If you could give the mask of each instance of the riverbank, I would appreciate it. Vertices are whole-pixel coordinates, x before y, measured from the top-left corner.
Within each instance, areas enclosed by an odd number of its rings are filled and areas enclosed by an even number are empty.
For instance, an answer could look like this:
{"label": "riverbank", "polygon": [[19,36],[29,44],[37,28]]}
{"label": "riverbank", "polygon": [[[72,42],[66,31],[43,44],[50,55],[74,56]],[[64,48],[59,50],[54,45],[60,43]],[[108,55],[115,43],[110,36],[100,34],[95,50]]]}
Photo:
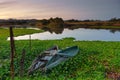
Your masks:
{"label": "riverbank", "polygon": [[[16,52],[15,55],[15,80],[17,79],[19,80],[19,64],[22,51],[22,49],[25,49],[26,53],[25,58],[25,67],[24,65],[25,70],[24,79],[27,80],[27,79],[32,80],[36,79],[37,80],[41,79],[47,80],[51,80],[55,79],[60,80],[66,80],[64,79],[73,80],[73,79],[80,80],[89,80],[87,79],[96,80],[102,80],[107,79],[109,80],[110,77],[116,79],[119,77],[120,67],[120,42],[116,42],[92,41],[73,41],[73,38],[66,38],[62,40],[32,40],[31,45],[31,49],[30,47],[29,40],[27,40],[15,41]],[[43,51],[54,45],[58,45],[60,49],[63,49],[67,47],[76,45],[78,46],[80,50],[78,54],[74,57],[52,69],[48,75],[46,76],[44,76],[38,71],[35,72],[34,75],[29,76],[25,75],[27,74],[27,70],[31,63],[34,58]],[[9,57],[10,59],[10,48],[9,41],[6,41],[6,39],[8,35],[6,33],[9,31],[1,31],[4,32],[2,36],[0,36],[0,45],[0,59],[2,60],[6,60],[8,61],[3,61],[2,66],[0,69],[0,79],[9,79],[10,77],[10,71],[9,67],[10,63]],[[110,76],[109,72],[110,73],[117,74],[117,76]],[[24,34],[22,32],[18,34],[20,35]],[[15,35],[18,35],[17,31],[16,33],[15,31]],[[25,34],[27,33],[25,32],[24,32]],[[4,40],[3,38],[4,36]]]}
{"label": "riverbank", "polygon": [[[39,33],[44,31],[40,29],[41,30],[31,29],[26,29],[28,28],[24,29],[26,28],[21,29],[17,28],[13,28],[14,36],[18,36],[28,34]],[[0,28],[0,40],[7,40],[7,39],[9,36],[9,28]]]}
{"label": "riverbank", "polygon": [[[58,79],[82,79],[86,80],[89,79],[96,80],[94,79],[101,80],[107,79],[107,73],[113,72],[119,74],[120,70],[120,58],[119,60],[120,54],[119,56],[120,50],[120,42],[110,42],[92,41],[74,41],[71,39],[65,39],[63,40],[33,40],[31,50],[30,49],[29,41],[15,41],[16,48],[15,67],[16,79],[19,74],[19,67],[20,58],[22,51],[23,47],[24,48],[26,52],[25,61],[25,75],[26,75],[28,67],[29,67],[33,59],[39,54],[43,51],[54,45],[58,45],[60,49],[75,45],[79,46],[80,52],[74,57],[64,63],[63,63],[52,69],[48,77],[42,76],[41,72],[37,71],[34,75],[35,76],[27,77],[24,78],[28,79],[51,79],[49,80]],[[10,52],[9,43],[8,41],[0,45],[0,47],[2,47],[0,51],[0,58],[4,60],[9,59]],[[8,61],[9,62],[4,62],[2,67],[0,69],[0,73],[2,78],[10,78],[6,75],[9,75],[9,66],[10,62]]]}
{"label": "riverbank", "polygon": [[116,29],[120,30],[120,22],[119,21],[117,22],[113,22],[101,21],[97,21],[89,22],[91,21],[87,22],[66,22],[68,21],[65,22],[66,26],[64,27],[73,29],[76,28],[83,28],[96,29],[115,29],[118,30]]}

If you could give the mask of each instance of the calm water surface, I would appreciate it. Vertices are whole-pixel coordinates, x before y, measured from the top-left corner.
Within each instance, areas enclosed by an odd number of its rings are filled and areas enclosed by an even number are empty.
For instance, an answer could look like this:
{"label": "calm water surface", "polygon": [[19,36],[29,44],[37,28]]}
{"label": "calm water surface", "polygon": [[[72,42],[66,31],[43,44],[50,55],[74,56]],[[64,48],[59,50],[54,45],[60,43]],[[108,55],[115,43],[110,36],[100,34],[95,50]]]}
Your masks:
{"label": "calm water surface", "polygon": [[88,29],[80,28],[78,29],[70,30],[68,29],[64,29],[64,30],[61,34],[51,33],[47,31],[42,33],[37,33],[30,35],[27,35],[15,37],[15,40],[23,40],[30,39],[30,37],[31,35],[31,39],[46,40],[63,39],[61,38],[72,37],[76,39],[74,40],[88,40],[92,41],[93,40],[108,41],[120,41],[120,32],[118,31],[117,31],[113,33],[109,30],[99,29],[100,30],[96,29]]}

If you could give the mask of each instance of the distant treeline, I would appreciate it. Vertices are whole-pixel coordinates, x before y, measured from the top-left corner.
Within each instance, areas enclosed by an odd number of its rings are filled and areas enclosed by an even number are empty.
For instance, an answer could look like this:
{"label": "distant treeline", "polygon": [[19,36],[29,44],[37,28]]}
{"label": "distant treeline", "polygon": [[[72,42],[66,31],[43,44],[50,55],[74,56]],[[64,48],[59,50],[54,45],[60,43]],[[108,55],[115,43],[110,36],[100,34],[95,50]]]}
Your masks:
{"label": "distant treeline", "polygon": [[2,19],[0,21],[0,26],[4,27],[11,26],[19,26],[17,27],[22,26],[35,27],[39,27],[40,28],[45,27],[49,27],[53,26],[62,27],[64,26],[64,20],[61,18],[55,17],[57,18],[44,19],[40,20],[34,19],[25,19],[27,20],[21,19],[22,20],[14,19],[10,19],[6,20]]}
{"label": "distant treeline", "polygon": [[90,19],[86,20],[77,20],[73,19],[67,20],[63,20],[62,18],[56,17],[57,18],[44,19],[40,20],[34,19],[19,19],[21,20],[15,19],[7,19],[9,20],[0,19],[0,27],[4,27],[12,25],[12,26],[21,27],[21,26],[24,27],[31,27],[46,28],[53,28],[60,27],[58,28],[69,27],[83,27],[88,28],[86,27],[91,27],[95,26],[93,27],[98,26],[120,26],[120,18],[112,18],[109,20],[101,21],[103,20],[88,20]]}
{"label": "distant treeline", "polygon": [[51,18],[47,20],[48,19],[39,20],[38,19],[34,25],[35,26],[40,27],[38,28],[49,27],[47,28],[54,27],[64,27],[64,20],[61,18],[55,17],[57,18]]}
{"label": "distant treeline", "polygon": [[70,29],[79,28],[92,28],[96,29],[94,28],[99,29],[120,29],[120,18],[112,18],[109,20],[103,20],[105,21],[99,20],[88,20],[90,19],[86,20],[77,20],[73,19],[69,20],[66,20],[65,23],[66,26],[65,27]]}
{"label": "distant treeline", "polygon": [[93,20],[93,19],[81,20],[74,19],[66,20],[68,22],[97,22],[102,21],[113,22],[120,21],[120,18],[118,18],[114,17],[116,18],[112,18],[109,20]]}

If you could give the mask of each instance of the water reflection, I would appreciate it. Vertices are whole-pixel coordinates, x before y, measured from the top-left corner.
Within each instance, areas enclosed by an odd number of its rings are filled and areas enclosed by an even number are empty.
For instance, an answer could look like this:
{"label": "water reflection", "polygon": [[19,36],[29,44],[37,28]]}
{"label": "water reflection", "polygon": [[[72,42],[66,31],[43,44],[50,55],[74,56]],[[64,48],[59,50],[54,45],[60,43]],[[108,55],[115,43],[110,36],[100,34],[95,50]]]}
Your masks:
{"label": "water reflection", "polygon": [[[72,30],[68,29],[64,29],[62,32],[62,30],[58,33],[60,34],[58,34],[54,32],[52,32],[52,34],[48,31],[41,33],[36,33],[31,35],[31,39],[46,40],[51,40],[60,39],[68,37],[72,37],[76,39],[77,40],[91,40],[89,41],[93,40],[108,41],[120,41],[120,37],[118,36],[120,36],[120,32],[114,32],[114,34],[109,31],[111,30],[99,29],[100,30],[94,29],[89,29],[79,28],[77,29]],[[22,40],[29,39],[29,35],[23,35],[25,36],[21,36],[15,37],[15,40]]]}
{"label": "water reflection", "polygon": [[63,32],[64,28],[62,27],[56,27],[58,28],[54,27],[51,28],[47,27],[43,27],[45,28],[41,28],[43,29],[41,30],[48,31],[51,33],[61,34]]}
{"label": "water reflection", "polygon": [[[44,28],[40,28],[45,31],[49,31],[51,33],[62,34],[64,30],[65,28],[66,30],[66,28],[62,27],[42,27]],[[103,30],[108,30],[112,33],[114,34],[116,32],[120,32],[120,29],[105,29]],[[70,30],[79,29],[79,26],[75,26],[73,27],[67,27],[68,30],[69,29]],[[94,31],[94,28],[86,28],[88,27],[82,29],[93,29]],[[97,28],[96,28],[96,30],[102,30]]]}
{"label": "water reflection", "polygon": [[110,31],[111,33],[120,32],[120,29],[110,29]]}

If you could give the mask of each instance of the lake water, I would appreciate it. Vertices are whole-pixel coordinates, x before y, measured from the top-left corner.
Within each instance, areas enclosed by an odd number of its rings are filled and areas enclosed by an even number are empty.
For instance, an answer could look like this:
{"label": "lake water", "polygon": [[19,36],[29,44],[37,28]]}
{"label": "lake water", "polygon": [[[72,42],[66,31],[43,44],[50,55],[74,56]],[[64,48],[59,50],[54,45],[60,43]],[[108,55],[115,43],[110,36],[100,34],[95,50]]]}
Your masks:
{"label": "lake water", "polygon": [[114,32],[113,30],[113,32],[109,30],[101,29],[88,29],[81,28],[72,30],[68,29],[64,29],[62,33],[61,34],[57,34],[53,32],[54,33],[51,33],[48,31],[41,33],[36,33],[34,34],[21,36],[15,37],[15,40],[23,40],[30,39],[31,36],[31,39],[46,40],[51,40],[60,39],[68,37],[72,37],[76,39],[74,40],[85,40],[94,41],[92,40],[97,41],[95,40],[104,41],[120,41],[120,32],[118,31]]}

